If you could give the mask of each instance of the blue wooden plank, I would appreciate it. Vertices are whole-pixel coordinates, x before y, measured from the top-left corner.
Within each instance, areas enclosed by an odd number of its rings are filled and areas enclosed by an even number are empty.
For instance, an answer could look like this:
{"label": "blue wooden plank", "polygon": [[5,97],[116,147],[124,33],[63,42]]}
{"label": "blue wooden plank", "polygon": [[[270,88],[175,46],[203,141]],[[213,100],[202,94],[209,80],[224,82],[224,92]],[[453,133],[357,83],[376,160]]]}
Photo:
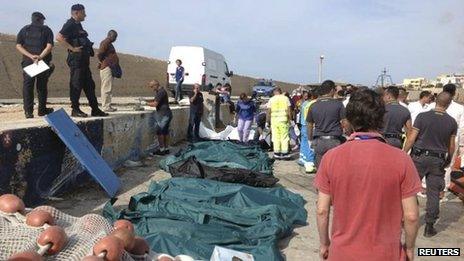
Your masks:
{"label": "blue wooden plank", "polygon": [[61,109],[50,114],[45,117],[46,121],[52,126],[52,128],[86,170],[90,173],[92,177],[96,179],[104,189],[110,197],[114,197],[119,189],[121,184],[119,179],[108,165],[103,159],[86,137],[63,109]]}

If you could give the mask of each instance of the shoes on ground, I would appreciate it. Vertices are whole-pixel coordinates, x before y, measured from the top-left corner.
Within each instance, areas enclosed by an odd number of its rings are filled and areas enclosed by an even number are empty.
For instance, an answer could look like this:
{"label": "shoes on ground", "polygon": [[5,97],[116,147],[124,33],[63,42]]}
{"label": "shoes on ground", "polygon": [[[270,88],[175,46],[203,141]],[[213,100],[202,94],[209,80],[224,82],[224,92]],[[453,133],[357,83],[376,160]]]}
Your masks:
{"label": "shoes on ground", "polygon": [[27,119],[31,119],[35,117],[34,116],[32,112],[26,112],[25,115],[26,120]]}
{"label": "shoes on ground", "polygon": [[435,236],[437,233],[436,229],[434,227],[433,223],[427,223],[424,230],[424,237],[429,237],[427,238]]}
{"label": "shoes on ground", "polygon": [[55,111],[54,110],[53,108],[46,108],[43,110],[39,110],[38,112],[38,116],[44,116],[49,114]]}
{"label": "shoes on ground", "polygon": [[71,116],[74,117],[78,117],[83,118],[88,117],[88,115],[79,109],[74,109],[76,110],[72,110]]}
{"label": "shoes on ground", "polygon": [[94,117],[105,117],[109,115],[110,114],[106,113],[99,109],[94,109],[96,110],[92,110],[91,116]]}

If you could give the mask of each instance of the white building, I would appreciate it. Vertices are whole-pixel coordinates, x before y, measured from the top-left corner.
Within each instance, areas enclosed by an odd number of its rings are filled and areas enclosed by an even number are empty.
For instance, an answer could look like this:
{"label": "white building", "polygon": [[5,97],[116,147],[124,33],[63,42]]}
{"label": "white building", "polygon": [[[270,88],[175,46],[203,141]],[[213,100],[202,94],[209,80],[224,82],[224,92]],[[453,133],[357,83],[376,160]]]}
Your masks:
{"label": "white building", "polygon": [[450,83],[456,84],[459,87],[464,88],[464,74],[458,74],[454,73],[452,74],[445,74],[438,76],[436,82],[437,84],[440,83],[443,85]]}

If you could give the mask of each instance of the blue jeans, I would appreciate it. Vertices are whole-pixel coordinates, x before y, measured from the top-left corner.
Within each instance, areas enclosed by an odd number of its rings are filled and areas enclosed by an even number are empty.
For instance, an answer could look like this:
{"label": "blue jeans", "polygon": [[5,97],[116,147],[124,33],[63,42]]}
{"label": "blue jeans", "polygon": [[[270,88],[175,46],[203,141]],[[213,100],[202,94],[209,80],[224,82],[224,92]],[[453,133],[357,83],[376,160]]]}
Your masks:
{"label": "blue jeans", "polygon": [[200,140],[199,131],[201,121],[202,115],[197,113],[193,114],[191,112],[190,116],[188,128],[187,135],[188,140]]}
{"label": "blue jeans", "polygon": [[155,129],[156,135],[169,135],[169,131],[170,123],[173,117],[172,113],[170,110],[169,113],[165,114],[161,114],[157,112],[156,111],[154,116],[155,122]]}
{"label": "blue jeans", "polygon": [[177,82],[175,90],[175,97],[176,101],[179,101],[183,99],[182,92],[182,85],[183,81],[178,81],[180,82]]}

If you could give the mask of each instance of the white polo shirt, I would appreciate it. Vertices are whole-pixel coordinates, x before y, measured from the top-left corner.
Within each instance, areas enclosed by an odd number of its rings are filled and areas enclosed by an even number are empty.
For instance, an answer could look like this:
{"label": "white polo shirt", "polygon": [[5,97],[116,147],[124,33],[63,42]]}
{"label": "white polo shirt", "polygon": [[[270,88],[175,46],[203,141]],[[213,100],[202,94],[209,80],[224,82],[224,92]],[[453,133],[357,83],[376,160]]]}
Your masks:
{"label": "white polo shirt", "polygon": [[418,101],[410,103],[409,102],[408,109],[411,115],[412,124],[413,124],[416,118],[420,113],[425,112],[430,110],[431,108],[430,104],[425,104],[423,107],[422,104]]}

